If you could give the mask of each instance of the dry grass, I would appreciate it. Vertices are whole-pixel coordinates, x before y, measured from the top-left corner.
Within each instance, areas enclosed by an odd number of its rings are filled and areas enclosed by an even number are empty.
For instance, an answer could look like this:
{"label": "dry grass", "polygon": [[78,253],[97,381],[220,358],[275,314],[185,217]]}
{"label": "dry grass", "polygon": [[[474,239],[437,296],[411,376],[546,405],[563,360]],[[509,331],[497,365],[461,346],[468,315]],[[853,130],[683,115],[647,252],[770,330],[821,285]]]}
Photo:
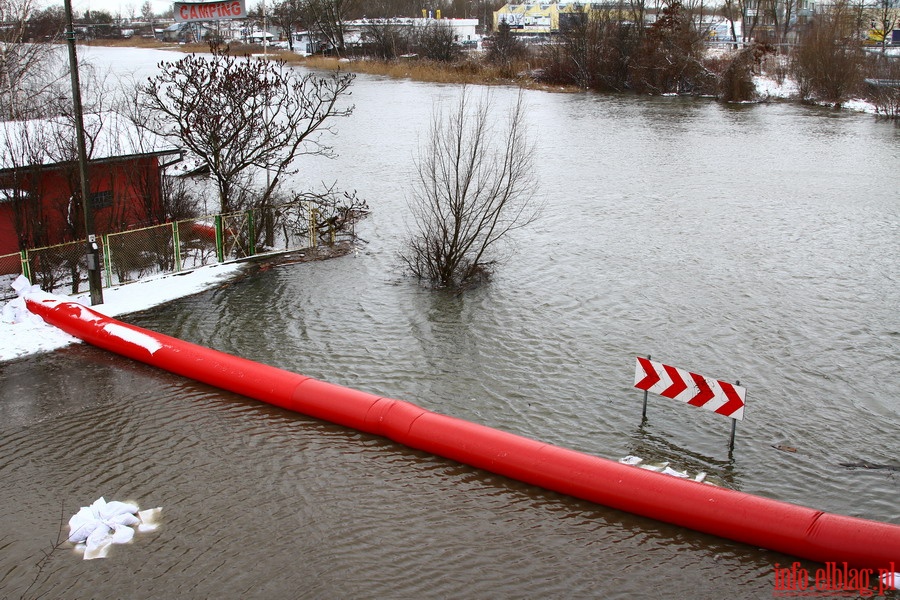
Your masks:
{"label": "dry grass", "polygon": [[471,61],[449,64],[425,60],[409,59],[402,59],[387,61],[368,59],[340,60],[334,58],[314,56],[301,59],[301,64],[313,69],[330,70],[340,69],[353,72],[384,76],[397,79],[409,79],[437,83],[517,83],[517,79],[501,78],[498,71],[488,66]]}
{"label": "dry grass", "polygon": [[466,60],[450,64],[419,59],[401,59],[390,61],[367,59],[341,60],[334,58],[317,56],[304,58],[295,55],[298,60],[290,61],[313,69],[328,70],[342,69],[346,71],[433,83],[457,84],[510,85],[533,89],[542,89],[552,91],[578,91],[574,88],[558,86],[548,86],[535,81],[529,74],[529,64],[524,62],[505,69],[475,60]]}
{"label": "dry grass", "polygon": [[[129,47],[174,50],[186,53],[202,53],[211,51],[207,42],[188,43],[166,42],[150,38],[133,37],[126,39],[96,39],[85,43],[89,46],[114,47]],[[230,47],[233,54],[240,56],[248,54],[262,54],[264,50],[263,46],[258,44],[251,44],[231,43]],[[269,47],[266,52],[271,55],[286,60],[291,56],[302,58],[295,54],[285,50]]]}
{"label": "dry grass", "polygon": [[169,47],[173,44],[167,44],[152,38],[133,37],[125,39],[96,39],[86,42],[85,45],[91,46],[114,47],[160,48],[164,48]]}
{"label": "dry grass", "polygon": [[[476,60],[468,59],[454,63],[445,63],[413,58],[388,61],[362,58],[348,60],[319,56],[304,57],[288,50],[270,47],[264,50],[270,57],[279,59],[289,64],[304,66],[311,69],[332,71],[337,70],[433,83],[456,84],[511,85],[535,89],[558,91],[575,91],[575,88],[548,86],[535,82],[528,72],[530,67],[526,61],[504,69]],[[137,37],[119,40],[93,40],[88,45],[101,46],[151,48],[170,50],[188,53],[201,53],[210,51],[207,43],[181,44]],[[231,52],[237,55],[261,55],[264,51],[262,45],[231,43]]]}

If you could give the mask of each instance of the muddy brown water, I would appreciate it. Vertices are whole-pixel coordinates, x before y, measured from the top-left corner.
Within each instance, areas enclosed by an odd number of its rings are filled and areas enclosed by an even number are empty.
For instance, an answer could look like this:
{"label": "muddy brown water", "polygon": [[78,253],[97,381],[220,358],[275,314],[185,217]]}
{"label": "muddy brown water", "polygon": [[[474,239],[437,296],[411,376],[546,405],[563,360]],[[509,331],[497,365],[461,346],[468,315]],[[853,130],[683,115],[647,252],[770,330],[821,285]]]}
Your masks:
{"label": "muddy brown water", "polygon": [[[360,77],[354,85],[355,115],[336,125],[336,159],[303,162],[297,185],[335,180],[367,198],[374,213],[360,229],[360,251],[334,260],[279,266],[208,292],[124,318],[128,322],[332,382],[411,401],[433,410],[616,460],[631,453],[693,473],[704,471],[728,487],[825,510],[900,524],[900,481],[890,469],[847,468],[840,463],[897,464],[900,378],[900,197],[885,183],[900,163],[900,130],[870,116],[777,104],[729,107],[703,100],[527,93],[545,215],[533,228],[521,231],[490,285],[458,295],[426,291],[404,276],[396,255],[403,239],[410,165],[435,99],[452,98],[453,87]],[[290,413],[79,345],[0,365],[0,596],[54,598],[264,597],[269,598],[763,598],[772,596],[775,566],[795,559],[575,500],[402,447],[391,442]],[[632,388],[635,355],[644,356],[748,387],[747,409],[730,456],[727,418],[651,397],[648,423],[640,424],[641,393]],[[51,551],[61,523],[98,496],[164,508],[162,526],[98,561],[82,561],[67,545]],[[513,91],[496,89],[497,103],[510,102]]]}

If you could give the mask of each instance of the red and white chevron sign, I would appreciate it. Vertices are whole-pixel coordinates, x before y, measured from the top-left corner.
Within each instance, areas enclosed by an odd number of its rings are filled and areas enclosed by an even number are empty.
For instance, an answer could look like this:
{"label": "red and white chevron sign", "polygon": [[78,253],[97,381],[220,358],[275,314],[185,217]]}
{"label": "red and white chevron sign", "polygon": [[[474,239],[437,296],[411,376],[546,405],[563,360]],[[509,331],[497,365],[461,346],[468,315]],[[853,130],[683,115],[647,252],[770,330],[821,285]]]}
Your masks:
{"label": "red and white chevron sign", "polygon": [[691,405],[701,407],[737,420],[742,420],[746,394],[746,388],[706,377],[641,357],[637,357],[634,386],[639,389],[684,402]]}

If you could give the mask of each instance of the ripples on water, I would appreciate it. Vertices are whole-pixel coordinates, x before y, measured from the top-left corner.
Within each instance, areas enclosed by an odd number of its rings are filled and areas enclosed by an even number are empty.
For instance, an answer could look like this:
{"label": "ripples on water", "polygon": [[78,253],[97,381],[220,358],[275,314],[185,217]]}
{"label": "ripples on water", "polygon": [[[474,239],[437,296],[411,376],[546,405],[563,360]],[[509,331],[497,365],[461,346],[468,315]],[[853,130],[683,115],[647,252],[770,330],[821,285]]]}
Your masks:
{"label": "ripples on water", "polygon": [[[22,592],[37,577],[30,595],[46,597],[392,597],[582,597],[663,594],[673,586],[686,588],[698,577],[709,577],[711,597],[722,596],[734,586],[766,589],[769,555],[546,492],[355,432],[288,413],[86,348],[78,348],[33,360],[52,373],[58,365],[93,363],[92,376],[99,386],[117,388],[118,397],[59,393],[57,376],[31,386],[35,396],[58,396],[57,410],[41,418],[12,418],[0,445],[3,506],[4,590]],[[133,545],[117,546],[108,559],[84,562],[66,548],[54,551],[38,573],[36,564],[55,539],[58,522],[99,493],[164,508],[163,526],[157,532],[138,534]],[[34,366],[15,363],[4,367],[4,382],[27,376]],[[698,556],[707,556],[715,565],[695,565]],[[141,392],[122,396],[127,386]]]}
{"label": "ripples on water", "polygon": [[[900,341],[898,278],[900,205],[895,196],[865,191],[900,160],[896,130],[865,117],[784,106],[725,107],[701,101],[529,93],[530,123],[539,139],[537,164],[547,208],[542,220],[515,240],[517,254],[501,266],[492,285],[459,296],[423,290],[403,277],[397,261],[411,158],[434,99],[450,97],[453,88],[360,77],[355,87],[356,114],[338,126],[339,160],[308,163],[305,184],[334,180],[367,198],[374,211],[360,232],[368,240],[357,257],[281,267],[128,319],[136,324],[332,382],[412,401],[433,410],[613,459],[632,453],[710,474],[731,487],[832,511],[898,522],[896,473],[843,469],[844,461],[898,462],[897,359]],[[30,595],[49,597],[511,597],[645,597],[754,598],[771,596],[773,564],[793,559],[634,517],[523,485],[371,437],[268,407],[87,348],[77,348],[0,366],[3,435],[0,441],[2,588],[19,594],[37,577]],[[39,573],[34,566],[55,537],[58,522],[100,495],[164,507],[165,525],[102,561],[80,562],[66,549],[54,552]],[[632,388],[635,356],[639,354],[747,386],[748,406],[733,457],[727,456],[728,419],[651,398],[648,424],[640,426],[641,394]],[[794,445],[796,453],[778,452],[772,444]],[[513,93],[497,89],[501,103]]]}

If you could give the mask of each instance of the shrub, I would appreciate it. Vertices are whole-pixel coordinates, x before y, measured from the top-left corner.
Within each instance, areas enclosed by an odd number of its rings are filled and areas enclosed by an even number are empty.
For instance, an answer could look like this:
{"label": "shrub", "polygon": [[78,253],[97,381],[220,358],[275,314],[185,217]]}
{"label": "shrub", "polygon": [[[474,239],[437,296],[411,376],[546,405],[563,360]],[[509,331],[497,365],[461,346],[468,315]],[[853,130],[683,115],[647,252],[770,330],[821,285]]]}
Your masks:
{"label": "shrub", "polygon": [[719,96],[725,102],[740,102],[753,100],[756,96],[756,89],[752,77],[759,68],[764,57],[768,54],[774,53],[774,49],[771,45],[754,43],[741,51],[731,60],[723,71],[719,86],[720,91]]}
{"label": "shrub", "polygon": [[813,22],[802,38],[795,51],[792,62],[792,72],[798,84],[801,100],[806,101],[814,100],[829,103],[839,107],[861,83],[862,52],[855,40],[841,37],[840,30],[839,16],[823,16]]}

